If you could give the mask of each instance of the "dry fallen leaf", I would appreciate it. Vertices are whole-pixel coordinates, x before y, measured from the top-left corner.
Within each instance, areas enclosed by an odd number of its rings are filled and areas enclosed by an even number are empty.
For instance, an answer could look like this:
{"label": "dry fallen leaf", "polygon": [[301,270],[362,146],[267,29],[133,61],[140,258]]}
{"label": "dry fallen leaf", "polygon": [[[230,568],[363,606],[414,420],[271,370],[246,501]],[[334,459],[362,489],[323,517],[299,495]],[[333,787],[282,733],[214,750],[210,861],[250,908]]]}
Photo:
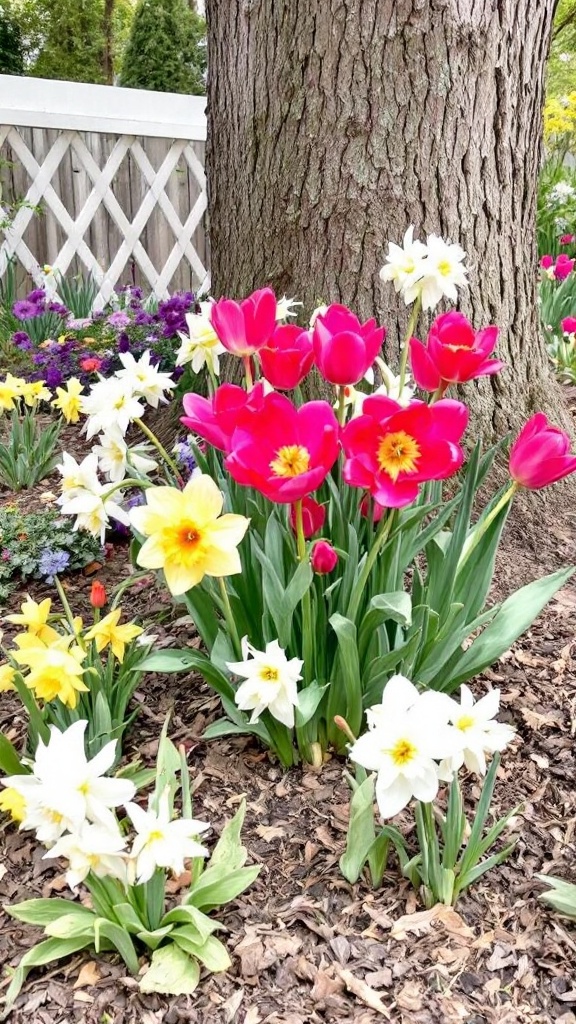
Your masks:
{"label": "dry fallen leaf", "polygon": [[98,965],[95,961],[89,961],[83,965],[76,980],[73,985],[74,989],[95,985],[101,979],[101,974]]}
{"label": "dry fallen leaf", "polygon": [[440,903],[429,910],[404,915],[397,919],[390,932],[391,936],[399,941],[405,939],[410,933],[423,934],[430,931],[434,923],[441,925],[450,933],[471,941],[474,937],[474,931],[466,925],[458,913],[450,907]]}
{"label": "dry fallen leaf", "polygon": [[278,826],[272,826],[258,825],[255,830],[258,836],[268,843],[277,838],[282,838],[285,836],[285,832],[283,828]]}
{"label": "dry fallen leaf", "polygon": [[349,970],[336,967],[336,972],[350,992],[361,1000],[369,1007],[389,1019],[390,1019],[390,1013],[376,992],[362,980],[358,978]]}
{"label": "dry fallen leaf", "polygon": [[319,969],[316,973],[313,986],[310,994],[312,999],[316,1003],[323,1002],[329,997],[344,990],[344,982],[340,978],[336,978],[330,975],[327,971]]}

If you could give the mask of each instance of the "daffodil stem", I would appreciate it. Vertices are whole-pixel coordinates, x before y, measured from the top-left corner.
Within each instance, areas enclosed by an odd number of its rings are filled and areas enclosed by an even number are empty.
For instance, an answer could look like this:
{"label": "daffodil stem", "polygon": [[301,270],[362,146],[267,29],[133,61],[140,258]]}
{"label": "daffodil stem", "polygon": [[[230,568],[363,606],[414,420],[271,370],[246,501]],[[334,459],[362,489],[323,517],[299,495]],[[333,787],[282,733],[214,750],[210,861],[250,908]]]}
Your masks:
{"label": "daffodil stem", "polygon": [[241,658],[241,645],[239,636],[232,610],[229,597],[223,577],[219,577],[218,582],[223,604],[223,612],[233,645],[236,657]]}
{"label": "daffodil stem", "polygon": [[50,735],[48,725],[44,720],[39,707],[31,691],[26,685],[21,673],[17,671],[14,676],[14,686],[29,716],[30,724],[33,730],[44,743],[48,742]]}
{"label": "daffodil stem", "polygon": [[382,518],[378,532],[376,534],[373,545],[367,555],[365,563],[353,589],[348,608],[347,616],[350,620],[354,621],[358,611],[363,592],[375,562],[391,531],[395,519],[394,510],[390,510],[387,516]]}
{"label": "daffodil stem", "polygon": [[[312,629],[312,618],[310,594],[311,589],[307,588],[302,598],[302,655],[304,663],[304,681],[306,686],[314,677],[314,641]],[[302,563],[306,558],[306,545],[303,521],[303,502],[300,498],[295,504],[295,517],[298,559]]]}
{"label": "daffodil stem", "polygon": [[103,502],[107,501],[115,492],[121,489],[125,489],[131,487],[138,487],[142,489],[146,489],[154,486],[150,481],[132,478],[126,478],[112,485],[101,497],[102,497]]}
{"label": "daffodil stem", "polygon": [[78,639],[83,647],[82,641],[77,632],[74,620],[74,616],[63,587],[57,575],[53,579],[62,605],[65,613],[66,619],[74,636]]}
{"label": "daffodil stem", "polygon": [[421,296],[417,296],[414,302],[403,344],[400,361],[400,369],[398,393],[401,395],[405,384],[409,345],[410,340],[413,335],[421,308]]}
{"label": "daffodil stem", "polygon": [[477,546],[489,527],[501,511],[513,498],[519,487],[518,483],[514,481],[511,485],[504,493],[491,511],[481,523],[477,525],[474,531],[469,538],[469,543],[465,546],[459,561],[457,571],[460,572]]}
{"label": "daffodil stem", "polygon": [[346,413],[345,410],[345,404],[346,390],[345,386],[339,386],[338,391],[338,407],[337,414],[338,422],[340,426],[344,426]]}
{"label": "daffodil stem", "polygon": [[118,606],[119,601],[125,592],[127,590],[144,578],[151,575],[149,572],[141,572],[139,573],[135,573],[131,575],[120,584],[116,590],[111,606],[111,610],[115,610]]}
{"label": "daffodil stem", "polygon": [[174,475],[179,486],[182,487],[184,482],[176,464],[154,433],[150,429],[141,419],[137,418],[134,421],[156,449],[166,464],[170,469]]}

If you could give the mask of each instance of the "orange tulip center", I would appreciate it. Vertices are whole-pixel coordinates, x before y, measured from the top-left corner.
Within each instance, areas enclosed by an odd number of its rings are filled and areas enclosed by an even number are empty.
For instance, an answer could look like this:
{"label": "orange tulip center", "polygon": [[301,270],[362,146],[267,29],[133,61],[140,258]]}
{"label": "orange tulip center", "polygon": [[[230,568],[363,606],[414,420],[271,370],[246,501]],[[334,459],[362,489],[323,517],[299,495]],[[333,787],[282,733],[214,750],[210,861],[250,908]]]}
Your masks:
{"label": "orange tulip center", "polygon": [[283,477],[295,477],[303,474],[308,471],[310,463],[310,453],[303,445],[287,445],[281,447],[276,453],[276,458],[271,461],[269,465],[271,470],[276,476]]}
{"label": "orange tulip center", "polygon": [[421,454],[420,446],[415,438],[403,431],[399,431],[382,436],[379,442],[377,453],[377,459],[380,469],[388,474],[395,483],[401,473],[412,473],[416,471],[418,460]]}

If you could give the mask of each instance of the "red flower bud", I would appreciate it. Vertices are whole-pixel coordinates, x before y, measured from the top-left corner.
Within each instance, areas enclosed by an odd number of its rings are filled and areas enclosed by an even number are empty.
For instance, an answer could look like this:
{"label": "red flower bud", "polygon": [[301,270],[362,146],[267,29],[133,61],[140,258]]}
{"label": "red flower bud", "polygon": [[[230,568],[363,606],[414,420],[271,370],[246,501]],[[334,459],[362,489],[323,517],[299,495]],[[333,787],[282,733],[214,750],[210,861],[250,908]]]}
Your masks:
{"label": "red flower bud", "polygon": [[328,541],[320,540],[313,545],[311,553],[311,563],[313,571],[317,574],[327,574],[333,571],[338,562],[338,554],[332,545]]}
{"label": "red flower bud", "polygon": [[360,504],[360,513],[365,518],[372,518],[374,523],[378,523],[381,519],[386,510],[386,507],[373,500],[371,504],[369,492],[363,498]]}
{"label": "red flower bud", "polygon": [[[315,501],[312,497],[307,496],[302,499],[302,512],[304,537],[308,539],[321,530],[324,524],[326,516],[326,511],[324,506]],[[295,534],[296,532],[296,512],[295,505],[291,505],[290,512],[290,524]]]}
{"label": "red flower bud", "polygon": [[107,603],[107,596],[105,587],[99,580],[95,580],[92,584],[90,595],[90,603],[93,608],[101,609]]}

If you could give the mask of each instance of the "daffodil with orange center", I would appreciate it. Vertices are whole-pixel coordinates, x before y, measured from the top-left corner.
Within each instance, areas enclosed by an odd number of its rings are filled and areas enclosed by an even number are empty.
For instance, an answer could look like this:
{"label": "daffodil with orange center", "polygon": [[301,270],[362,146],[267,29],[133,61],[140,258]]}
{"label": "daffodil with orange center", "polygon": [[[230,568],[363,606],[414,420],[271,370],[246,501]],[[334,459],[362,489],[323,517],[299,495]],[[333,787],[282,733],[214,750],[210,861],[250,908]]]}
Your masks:
{"label": "daffodil with orange center", "polygon": [[178,596],[200,583],[204,576],[223,577],[241,572],[241,563],[237,548],[249,525],[249,519],[236,514],[222,514],[223,498],[215,482],[207,475],[199,474],[191,479],[182,491],[169,487],[153,487],[146,490],[146,505],[131,509],[130,518],[135,530],[147,538],[137,556],[137,563],[144,568],[163,570],[168,588],[173,595]]}

